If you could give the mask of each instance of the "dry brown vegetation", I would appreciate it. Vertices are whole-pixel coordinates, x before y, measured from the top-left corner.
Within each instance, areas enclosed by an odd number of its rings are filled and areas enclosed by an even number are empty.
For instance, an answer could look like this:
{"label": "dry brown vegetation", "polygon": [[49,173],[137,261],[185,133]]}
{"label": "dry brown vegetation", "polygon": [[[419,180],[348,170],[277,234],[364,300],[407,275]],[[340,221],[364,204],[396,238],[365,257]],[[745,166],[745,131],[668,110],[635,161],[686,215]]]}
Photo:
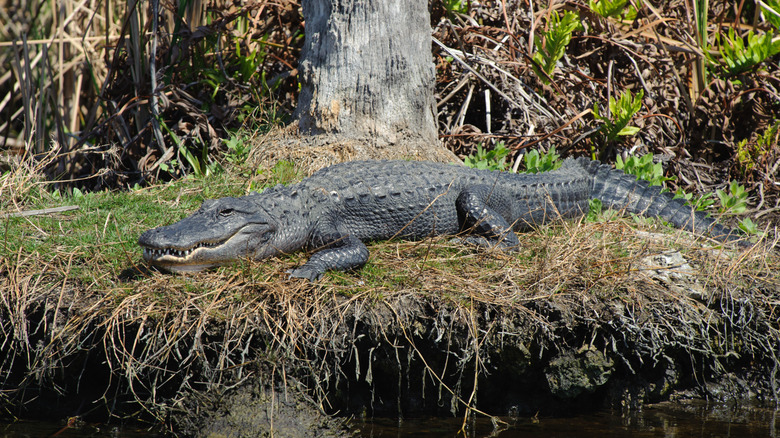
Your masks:
{"label": "dry brown vegetation", "polygon": [[[300,16],[294,3],[253,2],[242,7],[228,3],[182,2],[180,11],[174,3],[66,2],[9,1],[0,10],[4,23],[10,23],[0,31],[0,63],[5,73],[0,78],[1,149],[5,170],[24,157],[55,150],[60,158],[47,169],[48,176],[93,190],[125,188],[139,182],[179,176],[192,172],[203,172],[225,149],[220,139],[227,137],[225,129],[237,129],[246,123],[250,129],[280,117],[276,112],[290,112],[292,99],[284,97],[290,87],[290,72],[297,58],[297,40],[302,38]],[[277,100],[269,101],[271,89],[277,93]]]}
{"label": "dry brown vegetation", "polygon": [[[761,146],[759,139],[778,119],[777,55],[736,76],[726,72],[721,48],[728,29],[763,32],[771,28],[750,2],[710,1],[702,37],[690,2],[680,0],[642,7],[635,20],[606,19],[592,12],[585,1],[535,3],[532,11],[528,2],[482,2],[448,11],[444,2],[432,2],[440,130],[445,146],[461,155],[472,153],[476,144],[502,141],[518,155],[526,148],[556,148],[565,155],[593,154],[609,162],[618,154],[656,154],[665,164],[666,175],[679,177],[669,184],[705,194],[723,186],[730,179],[739,180],[750,190],[756,216],[774,219],[778,210],[778,132]],[[179,11],[170,3],[138,3],[134,10],[115,2],[80,4],[68,0],[52,5],[27,1],[8,3],[1,11],[8,26],[0,30],[0,64],[5,72],[0,78],[0,135],[4,161],[17,160],[24,154],[56,150],[61,156],[48,173],[90,189],[125,187],[191,172],[204,173],[226,149],[219,139],[242,126],[252,131],[278,122],[296,106],[296,64],[304,28],[298,2],[251,2],[243,6],[231,3],[183,2]],[[548,86],[532,70],[533,39],[548,28],[551,14],[577,11],[585,28],[576,31]],[[637,135],[606,143],[596,133],[599,124],[590,112],[595,102],[604,113],[608,99],[627,90],[644,92],[643,107],[631,123],[641,129]]]}
{"label": "dry brown vegetation", "polygon": [[[729,28],[737,27],[743,31],[772,28],[751,14],[752,2],[710,1],[706,23],[708,48],[713,64],[704,63],[702,44],[697,43],[695,14],[690,1],[663,2],[657,6],[646,5],[635,21],[608,20],[592,12],[584,2],[544,2],[533,11],[522,1],[509,3],[504,9],[490,1],[471,8],[468,14],[450,15],[439,9],[440,16],[434,15],[437,60],[440,132],[447,147],[460,154],[470,154],[477,143],[494,144],[500,141],[513,150],[554,148],[564,156],[592,154],[606,162],[618,155],[654,153],[664,164],[666,175],[678,178],[667,185],[701,193],[711,192],[732,180],[742,181],[751,191],[751,202],[756,208],[752,214],[777,224],[780,164],[780,132],[771,132],[768,146],[757,147],[758,138],[777,122],[780,103],[777,56],[740,75],[726,74],[722,68],[725,61],[717,48]],[[575,34],[554,74],[550,85],[544,85],[532,69],[533,39],[549,28],[550,14],[577,11],[585,30]],[[598,135],[599,123],[590,111],[596,102],[604,114],[607,100],[621,95],[625,91],[644,92],[643,106],[631,123],[639,128],[638,134],[609,143]],[[751,165],[748,155],[756,159]]]}
{"label": "dry brown vegetation", "polygon": [[[395,413],[407,410],[506,413],[495,388],[512,375],[529,393],[509,394],[527,402],[523,409],[545,408],[525,399],[541,393],[547,365],[557,358],[592,350],[614,359],[616,399],[632,404],[667,398],[674,390],[695,388],[707,396],[708,383],[737,375],[740,389],[762,399],[777,398],[780,284],[775,235],[769,232],[762,244],[743,253],[711,246],[682,234],[639,236],[627,220],[557,224],[521,236],[524,249],[517,255],[478,251],[440,241],[373,243],[371,264],[357,272],[332,274],[316,285],[286,279],[285,270],[301,260],[301,254],[260,264],[249,262],[192,277],[167,276],[141,267],[134,240],[146,225],[137,217],[128,218],[118,243],[104,237],[118,219],[105,216],[91,245],[58,243],[51,252],[38,252],[7,238],[10,227],[31,227],[30,239],[58,239],[36,222],[1,222],[4,234],[0,264],[1,407],[12,415],[39,408],[53,399],[100,401],[76,414],[105,413],[166,421],[169,414],[197,410],[190,401],[204,393],[221,394],[256,375],[283,388],[301,384],[325,411]],[[150,2],[131,12],[124,4],[59,1],[57,14],[45,4],[7,2],[0,9],[0,72],[0,171],[0,211],[15,211],[51,196],[39,193],[51,176],[87,189],[118,188],[170,179],[220,160],[227,130],[245,126],[253,130],[293,108],[296,96],[295,68],[303,25],[296,2],[212,5],[210,23],[203,20],[205,9],[185,10],[186,27],[169,3],[161,3],[157,22]],[[779,116],[777,56],[736,78],[716,73],[701,83],[700,55],[687,2],[673,1],[643,10],[638,21],[623,23],[590,14],[584,1],[530,6],[527,2],[480,2],[461,15],[447,12],[439,1],[432,4],[440,130],[445,146],[462,156],[472,153],[476,144],[503,141],[512,149],[555,147],[565,155],[599,154],[605,161],[625,152],[659,154],[674,185],[701,192],[723,187],[727,179],[738,179],[751,190],[751,215],[771,229],[777,225],[780,154],[777,135],[753,155],[751,168],[737,158],[741,142],[752,147]],[[531,69],[532,35],[545,27],[550,13],[563,9],[580,11],[588,29],[577,33],[548,86]],[[614,143],[598,143],[590,109],[626,89],[646,91],[641,112],[632,122],[640,134]],[[710,43],[721,28],[754,26],[735,2],[710,2]],[[670,251],[679,250],[686,264],[657,267],[650,257]],[[240,69],[247,53],[263,54],[255,72]],[[55,161],[25,161],[23,156],[55,151]],[[64,236],[72,232],[66,215],[55,217]],[[181,192],[164,205],[177,209]],[[160,100],[156,118],[151,99]]]}

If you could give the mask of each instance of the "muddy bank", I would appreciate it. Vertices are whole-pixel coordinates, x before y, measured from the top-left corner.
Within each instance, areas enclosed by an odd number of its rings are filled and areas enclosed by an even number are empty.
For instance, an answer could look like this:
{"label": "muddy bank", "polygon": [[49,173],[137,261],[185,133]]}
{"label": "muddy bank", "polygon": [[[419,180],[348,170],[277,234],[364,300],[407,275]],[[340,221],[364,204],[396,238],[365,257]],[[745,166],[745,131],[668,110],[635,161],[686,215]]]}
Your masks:
{"label": "muddy bank", "polygon": [[91,421],[141,420],[177,434],[230,434],[230,430],[295,430],[287,436],[340,434],[343,424],[328,417],[452,415],[528,416],[587,411],[607,407],[631,410],[642,405],[686,396],[720,400],[747,399],[773,404],[777,397],[780,290],[774,256],[729,255],[708,249],[682,252],[659,251],[652,243],[622,246],[631,253],[617,258],[603,254],[569,260],[556,255],[570,236],[551,236],[543,253],[537,248],[517,257],[453,247],[443,241],[422,243],[394,242],[373,245],[377,260],[360,272],[335,275],[317,284],[284,279],[284,270],[300,260],[280,260],[231,268],[192,277],[174,277],[131,266],[119,277],[116,288],[98,293],[91,284],[53,272],[22,274],[6,265],[0,274],[3,283],[2,328],[2,411],[5,416],[60,418],[77,417]]}

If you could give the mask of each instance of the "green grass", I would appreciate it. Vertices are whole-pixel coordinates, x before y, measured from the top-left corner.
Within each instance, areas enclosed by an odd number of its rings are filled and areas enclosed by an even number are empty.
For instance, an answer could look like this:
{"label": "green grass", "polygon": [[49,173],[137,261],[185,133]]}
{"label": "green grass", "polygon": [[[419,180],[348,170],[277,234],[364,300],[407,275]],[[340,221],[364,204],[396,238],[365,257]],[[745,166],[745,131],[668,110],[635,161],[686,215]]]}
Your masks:
{"label": "green grass", "polygon": [[[201,178],[190,178],[164,185],[122,192],[99,192],[83,194],[77,191],[75,195],[60,195],[31,190],[28,197],[22,201],[23,210],[30,210],[72,205],[79,206],[78,210],[55,214],[24,217],[7,217],[0,219],[0,257],[13,260],[19,257],[33,256],[43,262],[50,261],[68,266],[71,276],[88,283],[96,282],[100,284],[109,273],[118,273],[140,262],[140,250],[137,244],[137,237],[147,229],[172,223],[184,217],[197,208],[204,199],[222,196],[237,196],[243,194],[245,184],[234,179],[227,172],[219,175]],[[10,205],[5,205],[4,211],[11,210]]]}

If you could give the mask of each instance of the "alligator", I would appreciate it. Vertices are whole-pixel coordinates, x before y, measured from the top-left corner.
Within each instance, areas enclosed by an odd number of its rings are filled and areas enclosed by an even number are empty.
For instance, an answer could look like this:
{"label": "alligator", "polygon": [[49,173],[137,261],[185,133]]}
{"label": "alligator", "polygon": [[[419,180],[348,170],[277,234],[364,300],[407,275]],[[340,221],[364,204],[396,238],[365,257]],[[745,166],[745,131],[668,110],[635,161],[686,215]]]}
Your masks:
{"label": "alligator", "polygon": [[304,249],[312,253],[306,263],[287,272],[292,276],[315,281],[326,271],[359,268],[367,262],[370,253],[363,241],[399,238],[417,240],[437,235],[452,235],[467,243],[516,251],[520,244],[516,233],[561,218],[579,217],[587,213],[591,199],[599,199],[604,207],[661,219],[678,228],[726,242],[739,241],[738,234],[655,186],[599,162],[583,158],[569,158],[557,170],[536,174],[517,174],[438,163],[394,160],[358,161],[337,164],[320,170],[295,185],[280,185],[244,196],[207,200],[190,216],[174,224],[149,230],[139,237],[144,259],[153,265],[172,272],[196,271],[242,259],[263,259]]}

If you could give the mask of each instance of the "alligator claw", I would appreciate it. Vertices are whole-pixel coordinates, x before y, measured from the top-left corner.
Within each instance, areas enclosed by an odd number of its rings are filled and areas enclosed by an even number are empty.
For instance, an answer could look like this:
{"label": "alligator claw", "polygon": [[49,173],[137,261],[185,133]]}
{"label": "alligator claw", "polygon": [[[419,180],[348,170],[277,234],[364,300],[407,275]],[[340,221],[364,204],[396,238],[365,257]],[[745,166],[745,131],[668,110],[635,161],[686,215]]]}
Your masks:
{"label": "alligator claw", "polygon": [[450,244],[470,245],[482,248],[491,249],[495,248],[507,252],[517,252],[520,250],[520,246],[506,243],[504,240],[498,241],[489,239],[483,236],[478,236],[471,235],[467,236],[457,237],[450,239]]}
{"label": "alligator claw", "polygon": [[301,278],[306,279],[312,282],[319,280],[322,276],[324,272],[319,272],[311,268],[304,265],[300,267],[292,269],[288,269],[285,273],[289,274],[289,278]]}

